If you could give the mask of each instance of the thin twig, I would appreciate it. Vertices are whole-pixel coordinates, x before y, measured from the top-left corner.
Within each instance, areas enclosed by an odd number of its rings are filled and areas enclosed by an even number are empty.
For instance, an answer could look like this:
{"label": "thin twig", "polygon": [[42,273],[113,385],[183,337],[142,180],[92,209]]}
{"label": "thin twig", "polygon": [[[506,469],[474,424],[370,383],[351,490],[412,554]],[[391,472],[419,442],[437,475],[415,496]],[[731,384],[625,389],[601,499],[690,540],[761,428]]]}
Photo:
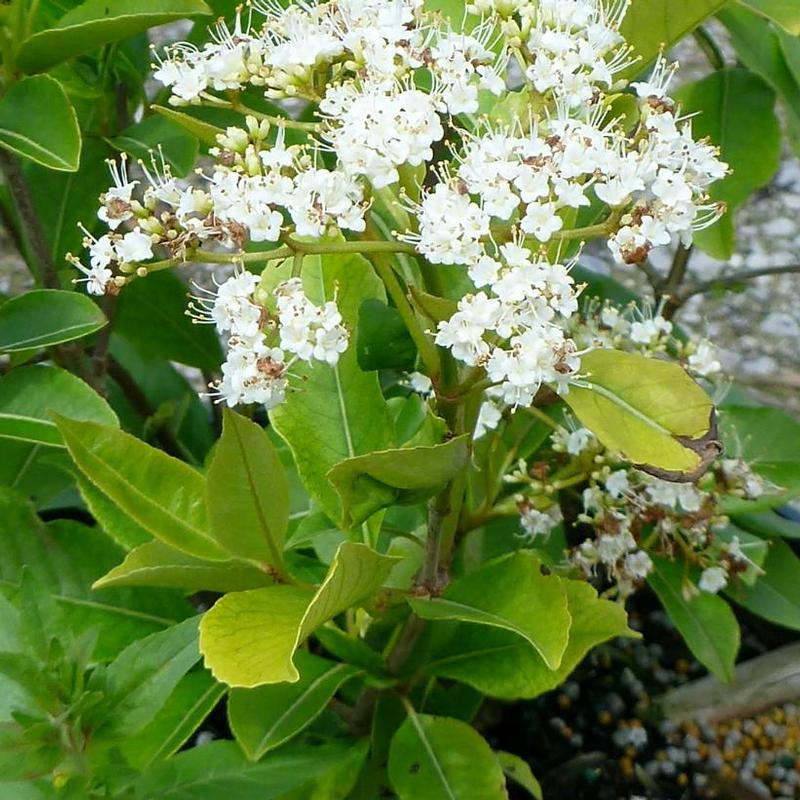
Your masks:
{"label": "thin twig", "polygon": [[672,319],[682,303],[675,301],[687,276],[689,263],[693,250],[691,246],[687,248],[679,245],[674,257],[670,270],[657,295],[658,300],[663,298],[666,300],[662,314],[665,319]]}
{"label": "thin twig", "polygon": [[674,299],[681,304],[685,303],[690,297],[718,289],[728,288],[760,277],[800,273],[800,264],[770,267],[748,270],[744,270],[717,277],[704,282],[684,287]]}
{"label": "thin twig", "polygon": [[9,188],[14,200],[34,258],[39,266],[42,283],[46,288],[61,288],[58,276],[39,217],[34,205],[25,176],[15,156],[4,149],[0,149],[0,167],[5,175]]}

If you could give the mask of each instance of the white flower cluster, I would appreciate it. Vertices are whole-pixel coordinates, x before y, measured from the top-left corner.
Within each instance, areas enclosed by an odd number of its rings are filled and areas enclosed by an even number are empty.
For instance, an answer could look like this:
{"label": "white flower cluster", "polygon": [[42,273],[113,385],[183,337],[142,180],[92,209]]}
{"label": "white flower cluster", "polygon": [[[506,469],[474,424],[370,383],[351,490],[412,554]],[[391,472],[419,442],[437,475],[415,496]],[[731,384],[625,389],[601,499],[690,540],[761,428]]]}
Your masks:
{"label": "white flower cluster", "polygon": [[485,258],[479,268],[485,270],[476,282],[489,289],[465,297],[458,303],[458,310],[450,319],[439,323],[436,338],[437,345],[450,348],[455,358],[469,365],[484,367],[490,380],[496,385],[492,397],[509,406],[529,406],[542,383],[551,383],[566,390],[568,378],[578,370],[579,359],[573,342],[565,337],[563,325],[579,307],[567,267],[533,257],[529,250],[514,243],[501,245],[503,263]]}
{"label": "white flower cluster", "polygon": [[255,300],[260,281],[259,277],[243,270],[217,286],[214,292],[204,291],[205,296],[196,298],[190,310],[196,321],[213,323],[221,334],[228,334],[228,355],[222,366],[222,379],[213,385],[213,396],[232,407],[241,403],[260,403],[269,409],[283,402],[287,390],[290,367],[298,360],[308,362],[316,361],[334,365],[348,346],[349,336],[335,302],[330,300],[322,307],[316,306],[304,294],[300,279],[293,278],[279,284],[274,290],[277,312],[272,314]]}

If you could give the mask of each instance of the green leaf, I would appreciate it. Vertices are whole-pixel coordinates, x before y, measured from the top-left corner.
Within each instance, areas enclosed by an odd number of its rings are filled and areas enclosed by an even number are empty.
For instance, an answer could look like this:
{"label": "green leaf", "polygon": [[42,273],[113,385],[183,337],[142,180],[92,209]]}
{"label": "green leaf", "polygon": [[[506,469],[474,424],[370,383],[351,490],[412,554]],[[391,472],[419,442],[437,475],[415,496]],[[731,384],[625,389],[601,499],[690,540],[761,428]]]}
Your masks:
{"label": "green leaf", "polygon": [[720,452],[715,437],[712,401],[679,365],[630,353],[611,350],[597,350],[583,356],[581,366],[582,382],[587,388],[572,386],[565,400],[585,426],[591,430],[606,447],[621,454],[640,469],[670,480],[692,480],[702,474]]}
{"label": "green leaf", "polygon": [[[334,368],[323,364],[297,365],[292,369],[301,379],[298,390],[289,394],[285,402],[269,413],[274,427],[290,447],[302,480],[309,492],[329,518],[336,522],[342,519],[340,499],[326,476],[332,468],[346,459],[395,446],[391,414],[381,392],[377,374],[364,372],[358,367],[355,349],[351,344]],[[309,299],[318,304],[332,299],[338,290],[338,305],[346,326],[352,332],[356,330],[359,310],[364,301],[371,298],[385,299],[382,284],[367,261],[361,256],[340,256],[306,257],[303,269],[303,284]]]}
{"label": "green leaf", "polygon": [[158,105],[152,105],[151,109],[167,119],[178,125],[201,142],[211,147],[216,147],[219,143],[217,137],[224,134],[225,130],[188,114],[171,108]]}
{"label": "green leaf", "polygon": [[[720,147],[720,158],[730,165],[732,172],[710,188],[710,200],[726,202],[730,214],[758,189],[768,184],[777,172],[781,162],[782,144],[780,125],[774,111],[775,97],[769,86],[758,76],[744,69],[726,69],[715,71],[701,80],[680,87],[675,93],[675,98],[681,105],[681,113],[694,116],[692,124],[695,139],[707,138]],[[726,248],[708,247],[702,231],[696,242],[714,257],[726,259],[732,256],[734,241]],[[751,157],[757,149],[760,158]],[[711,237],[708,243],[718,241]]]}
{"label": "green leaf", "polygon": [[216,682],[206,670],[191,671],[182,678],[155,717],[135,736],[127,737],[121,748],[126,760],[134,767],[139,770],[172,756],[190,737],[224,696],[226,687]]}
{"label": "green leaf", "polygon": [[300,677],[296,683],[265,686],[249,689],[232,689],[228,704],[228,711],[231,730],[248,757],[257,762],[268,752],[278,747],[296,735],[321,714],[340,686],[359,672],[356,667],[319,658],[308,653],[300,652],[295,656]]}
{"label": "green leaf", "polygon": [[155,537],[180,550],[203,559],[225,560],[228,556],[210,537],[205,495],[205,478],[190,467],[124,432],[90,422],[76,422],[59,416],[56,421],[69,451],[78,468],[110,499],[141,526]]}
{"label": "green leaf", "polygon": [[470,725],[456,719],[418,714],[408,707],[408,717],[393,737],[390,748],[388,770],[390,782],[400,800],[503,800],[507,797],[502,769],[488,744]]}
{"label": "green leaf", "polygon": [[697,659],[721,680],[726,682],[732,679],[734,666],[740,643],[740,631],[738,623],[730,607],[721,597],[702,592],[687,601],[683,589],[684,569],[680,563],[657,557],[654,560],[654,570],[648,578],[648,583],[656,593],[672,621]]}
{"label": "green leaf", "polygon": [[[531,551],[521,551],[495,560],[457,580],[438,598],[408,598],[407,601],[417,615],[425,619],[455,620],[503,629],[519,636],[539,654],[550,669],[558,669],[567,646],[571,619],[567,604],[567,595],[561,580],[556,575],[543,575],[541,562]],[[535,613],[532,609],[547,609],[546,613]]]}
{"label": "green leaf", "polygon": [[539,654],[517,636],[504,631],[466,625],[449,625],[442,640],[435,644],[431,661],[425,668],[428,673],[461,681],[490,696],[502,699],[534,698],[560,685],[593,647],[617,636],[637,636],[627,627],[627,616],[623,607],[610,601],[598,599],[596,591],[584,581],[562,580],[567,595],[569,612],[572,619],[568,644],[557,670],[549,669]]}
{"label": "green leaf", "polygon": [[736,602],[753,613],[779,625],[796,630],[800,630],[800,561],[788,545],[778,540],[772,540],[763,566],[765,573],[751,586],[740,584],[731,586],[726,593]]}
{"label": "green leaf", "polygon": [[107,0],[88,0],[61,17],[55,26],[33,34],[22,42],[16,55],[17,66],[27,72],[37,72],[45,70],[60,62],[98,48],[108,43],[124,39],[153,27],[185,18],[211,14],[210,8],[201,0],[131,0],[111,2]]}
{"label": "green leaf", "polygon": [[90,589],[93,582],[120,560],[123,552],[99,530],[66,520],[43,525],[23,498],[10,491],[0,488],[0,547],[4,555],[0,562],[0,586],[13,587],[20,583],[23,570],[27,569],[37,580],[38,584],[46,587],[65,612],[72,631],[78,634],[97,628],[100,637],[93,657],[103,660],[113,657],[133,640],[165,628],[186,617],[193,610],[180,593],[165,590],[129,588],[109,588],[94,592]]}
{"label": "green leaf", "polygon": [[358,363],[361,369],[365,371],[384,369],[413,370],[416,361],[417,349],[398,310],[377,299],[365,300],[360,309],[356,345]]}
{"label": "green leaf", "polygon": [[32,443],[62,447],[63,441],[50,413],[55,412],[70,418],[115,426],[119,424],[116,416],[105,400],[80,379],[65,371],[55,367],[37,365],[15,369],[0,379],[0,436]]}
{"label": "green leaf", "polygon": [[347,743],[329,743],[313,745],[298,742],[287,745],[260,762],[249,762],[236,743],[231,741],[218,741],[180,753],[168,760],[154,765],[143,773],[136,786],[135,800],[215,800],[280,800],[289,792],[313,782],[342,763],[352,750]]}
{"label": "green leaf", "polygon": [[265,684],[299,681],[300,675],[293,661],[295,650],[315,629],[338,614],[368,597],[384,583],[397,559],[380,555],[361,544],[344,542],[339,547],[324,582],[316,591],[285,585],[228,594],[217,602],[205,615],[201,623],[200,645],[207,665],[218,680],[235,687],[249,688]]}
{"label": "green leaf", "polygon": [[727,0],[633,0],[627,11],[620,33],[634,49],[634,54],[641,58],[624,72],[627,78],[639,73],[657,57],[662,50],[666,51],[704,21],[724,6]]}
{"label": "green leaf", "polygon": [[223,434],[216,447],[207,473],[206,492],[212,533],[217,542],[234,556],[259,562],[281,569],[283,548],[290,515],[288,481],[279,457],[263,427],[225,408],[223,420]]}
{"label": "green leaf", "polygon": [[75,112],[63,88],[54,78],[44,75],[37,75],[12,83],[0,101],[0,146],[51,169],[70,172],[76,171],[79,167],[81,147],[81,135]]}
{"label": "green leaf", "polygon": [[800,36],[800,6],[793,0],[737,0],[743,5],[778,24],[791,35]]}
{"label": "green leaf", "polygon": [[744,7],[729,4],[718,15],[730,34],[730,40],[742,64],[765,80],[777,93],[784,111],[789,139],[796,154],[800,153],[800,84],[786,57],[795,52],[790,43],[796,41],[775,28],[766,20]]}
{"label": "green leaf", "polygon": [[199,149],[197,139],[188,133],[176,122],[164,116],[149,116],[129,127],[108,141],[114,148],[149,163],[154,156],[159,164],[162,158],[170,166],[172,173],[178,177],[184,177],[194,168]]}
{"label": "green leaf", "polygon": [[77,470],[71,470],[83,499],[92,515],[107,535],[127,552],[141,545],[153,541],[152,535],[137,522],[129,516],[91,482],[84,474]]}
{"label": "green leaf", "polygon": [[527,790],[528,793],[537,800],[543,800],[542,790],[529,765],[525,760],[511,753],[503,751],[496,751],[495,754],[506,777],[518,785]]}
{"label": "green leaf", "polygon": [[731,457],[740,458],[747,462],[754,471],[772,484],[766,495],[753,501],[725,498],[724,507],[727,513],[749,513],[781,505],[789,498],[800,493],[800,449],[796,446],[800,438],[800,423],[782,410],[767,407],[727,406],[720,410],[720,430],[726,453]]}
{"label": "green leaf", "polygon": [[788,519],[773,511],[763,511],[765,512],[737,514],[732,520],[736,526],[752,533],[770,538],[779,537],[796,540],[800,539],[800,522]]}
{"label": "green leaf", "polygon": [[216,372],[224,358],[219,340],[211,325],[194,324],[186,314],[188,289],[182,280],[170,272],[162,271],[150,275],[145,279],[134,281],[120,293],[114,319],[114,331],[123,336],[143,358],[178,362],[208,372]]}
{"label": "green leaf", "polygon": [[270,585],[273,581],[266,573],[249,563],[237,560],[219,561],[210,561],[197,558],[161,542],[155,540],[140,545],[127,554],[124,561],[95,582],[93,588],[97,589],[112,586],[156,586],[178,588],[188,591],[202,590],[219,592],[240,591]]}
{"label": "green leaf", "polygon": [[633,0],[626,14],[620,32],[627,42],[633,46],[634,53],[640,59],[623,73],[629,78],[639,73],[656,58],[661,51],[665,51],[695,29],[701,23],[724,6],[727,0]]}
{"label": "green leaf", "polygon": [[101,328],[108,323],[97,305],[84,295],[67,291],[45,289],[30,291],[6,301],[0,308],[0,352],[14,352],[52,346],[83,337]]}
{"label": "green leaf", "polygon": [[133,643],[120,653],[95,682],[90,679],[89,689],[101,689],[109,695],[104,705],[100,730],[107,735],[129,736],[136,733],[152,720],[183,677],[201,657],[197,644],[198,617],[192,617],[163,631],[152,634]]}
{"label": "green leaf", "polygon": [[432,497],[468,464],[470,437],[467,433],[444,444],[427,447],[416,447],[379,451],[348,459],[336,465],[328,474],[328,479],[335,487],[341,500],[343,526],[346,530],[363,522],[379,509],[395,504],[413,505]]}

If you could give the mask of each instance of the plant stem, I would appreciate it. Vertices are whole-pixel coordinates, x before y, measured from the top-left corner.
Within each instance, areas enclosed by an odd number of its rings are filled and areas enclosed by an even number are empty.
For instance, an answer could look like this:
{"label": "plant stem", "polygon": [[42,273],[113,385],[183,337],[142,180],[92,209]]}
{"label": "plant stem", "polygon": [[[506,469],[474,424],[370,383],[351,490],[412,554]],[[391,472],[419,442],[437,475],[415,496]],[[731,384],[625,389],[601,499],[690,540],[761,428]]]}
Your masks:
{"label": "plant stem", "polygon": [[223,100],[203,92],[202,97],[206,104],[220,108],[227,108],[243,114],[252,116],[259,120],[263,120],[268,122],[272,125],[308,132],[317,132],[320,128],[319,123],[302,122],[286,117],[278,117],[260,112],[245,105],[237,99],[230,101]]}
{"label": "plant stem", "polygon": [[666,302],[662,314],[665,319],[669,320],[673,318],[680,306],[680,302],[676,302],[679,291],[686,277],[693,248],[679,245],[674,257],[671,268],[659,292],[658,299],[664,298]]}
{"label": "plant stem", "polygon": [[23,231],[27,236],[33,256],[37,263],[44,288],[61,288],[57,272],[50,253],[45,235],[31,196],[25,176],[16,157],[5,149],[0,149],[0,167],[5,175],[9,189],[14,200],[22,223]]}
{"label": "plant stem", "polygon": [[721,49],[709,32],[706,27],[701,25],[694,29],[693,36],[696,42],[707,58],[713,69],[718,70],[725,69],[726,63],[724,55]]}

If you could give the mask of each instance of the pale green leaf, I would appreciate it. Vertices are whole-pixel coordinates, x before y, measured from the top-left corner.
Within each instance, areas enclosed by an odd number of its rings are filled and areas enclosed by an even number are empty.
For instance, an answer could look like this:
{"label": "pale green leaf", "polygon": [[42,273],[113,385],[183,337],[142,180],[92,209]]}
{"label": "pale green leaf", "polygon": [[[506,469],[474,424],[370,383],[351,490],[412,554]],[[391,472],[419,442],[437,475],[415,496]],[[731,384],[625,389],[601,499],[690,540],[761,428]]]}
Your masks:
{"label": "pale green leaf", "polygon": [[186,464],[121,431],[94,423],[72,421],[58,416],[57,423],[69,451],[78,468],[110,499],[147,531],[167,544],[200,558],[224,561],[228,556],[210,537],[205,495],[205,478]]}
{"label": "pale green leaf", "polygon": [[[364,372],[358,366],[355,348],[351,345],[334,368],[318,363],[313,365],[297,364],[292,370],[300,376],[296,391],[289,393],[286,402],[269,412],[275,429],[288,444],[294,456],[300,476],[309,492],[329,518],[337,522],[342,520],[341,500],[326,476],[332,468],[349,458],[395,446],[391,414],[382,395],[377,374]],[[359,309],[363,301],[370,298],[384,299],[383,286],[366,260],[359,256],[306,257],[303,269],[303,284],[308,298],[319,305],[336,297],[346,327],[352,332],[356,330]]]}
{"label": "pale green leaf", "polygon": [[51,77],[44,74],[25,78],[10,85],[0,101],[0,146],[51,169],[70,172],[77,171],[80,162],[81,144],[81,135],[75,112],[61,84]]}
{"label": "pale green leaf", "polygon": [[[416,614],[425,619],[455,620],[502,629],[518,635],[538,653],[550,669],[557,670],[567,647],[571,622],[564,585],[556,575],[543,575],[541,561],[531,551],[519,551],[491,562],[453,582],[440,597],[426,598],[409,598],[408,602]],[[536,613],[534,609],[547,609],[547,613]]]}
{"label": "pale green leaf", "polygon": [[207,666],[217,679],[232,686],[249,688],[265,684],[297,681],[300,677],[293,660],[294,651],[315,629],[341,612],[365,599],[381,587],[397,560],[381,555],[360,544],[344,542],[339,547],[324,582],[316,591],[295,586],[281,585],[248,591],[230,593],[218,601],[202,620],[200,644]]}
{"label": "pale green leaf", "polygon": [[517,636],[502,630],[494,630],[468,625],[452,625],[435,648],[426,670],[431,674],[463,682],[490,696],[502,699],[534,698],[558,686],[563,682],[593,647],[617,636],[637,636],[627,627],[627,616],[623,607],[610,601],[598,599],[595,589],[583,581],[563,580],[572,622],[567,648],[557,670],[549,669],[539,654]]}
{"label": "pale green leaf", "polygon": [[162,159],[170,168],[172,174],[178,177],[184,177],[194,168],[199,149],[197,139],[186,131],[176,122],[165,116],[156,115],[148,117],[130,126],[107,141],[118,151],[132,155],[148,164],[153,158],[157,159],[156,163],[160,164]]}
{"label": "pale green leaf", "polygon": [[733,670],[740,643],[740,631],[738,623],[729,605],[721,597],[701,592],[687,600],[684,594],[684,570],[682,564],[656,556],[654,560],[654,570],[648,578],[648,583],[656,593],[672,621],[697,659],[722,681],[729,681],[733,675]]}
{"label": "pale green leaf", "polygon": [[343,683],[358,674],[358,669],[350,665],[322,659],[305,652],[298,652],[295,658],[300,677],[296,683],[263,686],[250,689],[232,689],[228,704],[228,712],[231,730],[250,760],[258,761],[268,752],[278,747],[300,732],[320,714]]}
{"label": "pale green leaf", "polygon": [[52,346],[83,337],[102,328],[107,322],[97,305],[84,295],[74,292],[46,289],[30,291],[9,300],[0,306],[0,352],[14,352]]}
{"label": "pale green leaf", "polygon": [[463,435],[440,445],[403,448],[374,452],[346,460],[336,465],[328,474],[328,478],[335,487],[341,499],[343,526],[348,529],[363,522],[379,509],[395,504],[415,504],[424,501],[445,487],[447,483],[468,464],[470,435]]}
{"label": "pale green leaf", "polygon": [[14,369],[0,379],[0,437],[9,438],[37,444],[63,447],[63,441],[50,413],[55,412],[70,418],[115,426],[119,424],[115,414],[106,401],[83,381],[60,368],[39,365]]}
{"label": "pale green leaf", "polygon": [[223,434],[216,447],[207,474],[206,489],[211,531],[217,542],[232,555],[239,558],[252,560],[278,568],[282,568],[282,552],[289,519],[289,490],[286,474],[276,450],[262,427],[242,416],[226,408],[223,420]]}
{"label": "pale green leaf", "polygon": [[220,592],[239,591],[272,585],[272,578],[252,564],[240,560],[212,561],[197,558],[157,540],[154,540],[140,545],[127,554],[125,560],[93,583],[96,589],[112,586],[156,586],[178,588],[188,591],[202,590]]}
{"label": "pale green leaf", "polygon": [[504,800],[507,796],[503,772],[492,750],[483,738],[468,724],[459,720],[414,713],[409,707],[408,717],[392,738],[389,755],[388,772],[391,785],[400,800]]}
{"label": "pale green leaf", "polygon": [[596,350],[582,357],[581,371],[583,387],[572,386],[565,400],[585,426],[590,429],[605,446],[641,468],[663,478],[675,480],[691,478],[702,474],[719,451],[713,432],[713,404],[708,396],[679,365],[635,354],[612,350]]}

